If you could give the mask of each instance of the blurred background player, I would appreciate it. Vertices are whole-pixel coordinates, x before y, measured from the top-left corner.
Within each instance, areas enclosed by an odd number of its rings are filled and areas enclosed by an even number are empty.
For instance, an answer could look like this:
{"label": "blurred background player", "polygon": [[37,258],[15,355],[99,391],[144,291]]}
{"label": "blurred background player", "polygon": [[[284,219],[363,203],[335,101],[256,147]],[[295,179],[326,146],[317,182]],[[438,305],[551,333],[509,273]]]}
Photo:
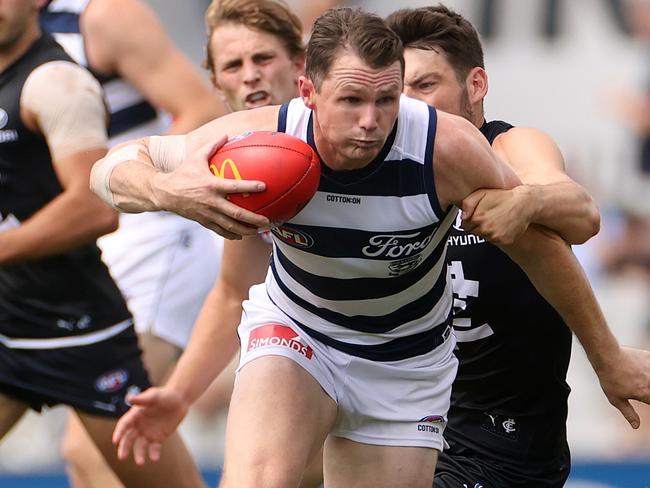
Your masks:
{"label": "blurred background player", "polygon": [[[650,72],[646,64],[644,76],[645,80],[645,89],[617,88],[616,96],[609,102],[625,123],[634,131],[636,138],[636,160],[630,168],[620,167],[620,176],[628,191],[617,197],[623,207],[622,211],[623,228],[621,233],[604,254],[604,265],[611,275],[627,276],[628,279],[636,279],[635,287],[650,289],[650,206],[644,197],[650,186]],[[650,44],[650,2],[646,0],[629,0],[624,11],[633,35],[648,48]],[[650,337],[650,330],[648,330],[646,340]]]}
{"label": "blurred background player", "polygon": [[[41,13],[41,23],[78,63],[87,67],[102,84],[110,113],[110,145],[131,138],[163,133],[184,133],[223,112],[222,107],[191,64],[170,41],[152,9],[139,0],[52,0]],[[216,278],[221,258],[222,239],[198,224],[169,213],[161,212],[136,215],[121,215],[119,229],[99,241],[103,259],[119,286],[133,315],[147,369],[154,384],[160,383],[187,343],[194,320],[208,291]],[[102,462],[76,419],[72,415],[65,434],[63,450],[72,484],[77,488],[95,486],[115,486],[117,481]],[[166,113],[172,118],[170,126]]]}
{"label": "blurred background player", "polygon": [[571,466],[566,434],[567,402],[570,389],[566,382],[571,349],[571,332],[558,314],[540,295],[521,269],[494,244],[513,242],[531,223],[550,227],[570,244],[579,244],[593,236],[599,229],[598,211],[591,197],[565,174],[562,155],[553,141],[539,130],[515,127],[502,121],[486,122],[482,103],[489,89],[481,43],[473,26],[460,15],[441,6],[399,10],[386,19],[405,44],[405,93],[441,109],[464,117],[478,127],[500,157],[514,169],[525,184],[508,191],[479,191],[464,201],[464,220],[460,214],[450,236],[448,253],[454,293],[454,328],[458,343],[459,370],[452,391],[452,400],[445,437],[452,447],[441,454],[434,484],[437,488],[462,486],[563,487]]}
{"label": "blurred background player", "polygon": [[2,115],[0,159],[0,437],[4,436],[30,407],[39,411],[44,406],[66,404],[74,408],[87,432],[126,486],[203,486],[195,466],[177,433],[163,449],[162,464],[153,470],[138,468],[132,463],[118,462],[110,440],[116,417],[128,409],[126,395],[150,386],[141,358],[131,316],[120,293],[101,260],[95,239],[117,227],[117,215],[87,189],[92,163],[105,154],[107,142],[105,105],[99,84],[86,70],[76,65],[50,36],[39,31],[38,13],[45,0],[7,0],[0,3],[0,104]]}

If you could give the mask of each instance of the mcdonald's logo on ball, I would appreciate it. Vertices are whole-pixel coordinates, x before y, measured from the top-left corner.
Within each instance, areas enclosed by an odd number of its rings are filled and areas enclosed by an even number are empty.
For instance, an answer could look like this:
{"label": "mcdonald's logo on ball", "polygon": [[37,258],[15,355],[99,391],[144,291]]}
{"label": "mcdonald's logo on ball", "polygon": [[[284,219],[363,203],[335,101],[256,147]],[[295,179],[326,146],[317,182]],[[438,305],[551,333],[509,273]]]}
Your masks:
{"label": "mcdonald's logo on ball", "polygon": [[281,132],[259,131],[251,133],[245,137],[236,137],[224,145],[210,158],[209,165],[210,170],[216,177],[228,179],[262,181],[267,186],[264,191],[256,193],[232,193],[228,197],[231,202],[246,209],[265,216],[275,223],[286,222],[300,212],[317,191],[320,180],[320,160],[310,145],[300,139]]}

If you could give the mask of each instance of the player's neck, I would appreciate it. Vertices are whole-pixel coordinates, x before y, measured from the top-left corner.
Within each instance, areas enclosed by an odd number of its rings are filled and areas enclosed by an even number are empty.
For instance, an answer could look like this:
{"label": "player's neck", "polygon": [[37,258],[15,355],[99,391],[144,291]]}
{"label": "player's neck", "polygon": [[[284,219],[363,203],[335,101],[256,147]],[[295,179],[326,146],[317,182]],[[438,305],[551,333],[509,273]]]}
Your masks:
{"label": "player's neck", "polygon": [[480,129],[484,122],[485,118],[483,104],[479,103],[472,107],[471,113],[465,117],[476,127]]}
{"label": "player's neck", "polygon": [[41,34],[40,30],[37,25],[30,25],[14,42],[0,49],[0,72],[4,71],[9,66],[23,55],[28,50],[35,40],[39,38]]}

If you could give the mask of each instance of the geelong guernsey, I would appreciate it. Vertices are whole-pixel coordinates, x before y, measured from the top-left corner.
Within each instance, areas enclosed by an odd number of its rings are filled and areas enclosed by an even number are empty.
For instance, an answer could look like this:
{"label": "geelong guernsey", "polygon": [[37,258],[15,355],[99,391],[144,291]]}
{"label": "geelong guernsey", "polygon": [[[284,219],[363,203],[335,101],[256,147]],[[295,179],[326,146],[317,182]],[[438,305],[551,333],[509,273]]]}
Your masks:
{"label": "geelong guernsey", "polygon": [[[168,124],[167,117],[160,114],[143,96],[140,91],[126,80],[117,75],[106,76],[93,70],[87,58],[85,42],[80,30],[80,19],[91,0],[53,0],[40,12],[40,22],[43,30],[49,32],[75,61],[89,70],[102,85],[110,115],[109,133],[111,146],[125,141],[147,136],[162,134],[167,130]],[[139,214],[120,214],[120,228],[114,233],[99,239],[100,248],[106,250],[117,245],[116,240],[121,243],[122,236],[129,236],[131,232],[140,232],[149,221],[157,226],[158,234],[152,234],[152,241],[159,235],[168,235],[181,229],[193,227],[195,223],[169,212],[150,212]],[[156,249],[157,245],[154,241],[152,249]],[[114,262],[109,262],[113,270]]]}
{"label": "geelong guernsey", "polygon": [[[394,361],[423,354],[437,347],[449,335],[452,295],[446,272],[446,245],[448,232],[454,220],[455,212],[441,210],[435,191],[432,157],[436,128],[436,110],[421,102],[402,97],[397,121],[380,154],[366,168],[350,171],[331,171],[323,160],[321,181],[316,195],[297,216],[273,231],[273,253],[266,284],[270,299],[308,334],[326,344],[350,354],[378,361]],[[315,149],[312,114],[300,99],[294,99],[280,109],[278,129],[307,141]]]}
{"label": "geelong guernsey", "polygon": [[[130,315],[118,290],[101,260],[98,248],[94,244],[82,246],[67,252],[45,258],[0,266],[0,343],[13,348],[15,338],[62,338],[91,333],[122,322],[122,328],[128,327]],[[50,61],[70,59],[48,34],[43,34],[24,55],[0,73],[0,232],[17,227],[63,191],[54,171],[46,142],[42,136],[29,130],[21,121],[19,100],[24,83],[34,69]]]}
{"label": "geelong guernsey", "polygon": [[[444,435],[453,446],[454,442],[470,447],[490,459],[503,458],[503,462],[525,464],[535,460],[541,465],[559,458],[567,451],[565,423],[567,412],[567,399],[570,389],[565,380],[571,352],[571,333],[558,314],[536,290],[522,269],[497,247],[462,229],[459,219],[453,226],[449,240],[450,273],[454,291],[454,329],[457,339],[458,374],[453,385],[449,423]],[[491,144],[498,135],[513,127],[499,120],[483,124],[481,131]]]}
{"label": "geelong guernsey", "polygon": [[138,90],[125,80],[115,75],[107,76],[93,70],[88,63],[84,42],[80,29],[80,17],[90,0],[52,0],[45,9],[41,10],[40,19],[42,29],[53,35],[56,40],[77,63],[89,69],[102,85],[105,93],[110,115],[109,135],[112,145],[122,141],[164,132],[164,123],[155,109],[143,97]]}

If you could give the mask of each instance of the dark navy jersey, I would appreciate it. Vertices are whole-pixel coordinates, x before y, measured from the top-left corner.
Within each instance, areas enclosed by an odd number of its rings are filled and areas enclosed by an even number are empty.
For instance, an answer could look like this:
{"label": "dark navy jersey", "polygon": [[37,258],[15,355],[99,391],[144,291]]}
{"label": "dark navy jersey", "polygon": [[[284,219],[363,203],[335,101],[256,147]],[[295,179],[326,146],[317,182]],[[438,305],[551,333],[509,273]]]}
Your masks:
{"label": "dark navy jersey", "polygon": [[[454,329],[458,342],[456,354],[459,360],[458,374],[453,386],[449,423],[445,433],[450,443],[462,445],[490,458],[502,456],[509,462],[528,462],[536,458],[541,463],[559,459],[566,448],[565,426],[569,388],[565,380],[571,351],[571,333],[558,314],[536,290],[523,271],[501,250],[483,239],[462,230],[459,216],[451,231],[448,250],[449,264],[454,293]],[[513,127],[505,122],[495,121],[483,125],[481,131],[491,144],[498,135]]]}
{"label": "dark navy jersey", "polygon": [[[93,331],[128,319],[129,315],[121,295],[101,260],[98,248],[93,244],[85,245],[65,253],[41,259],[0,266],[0,338],[33,338],[64,337]],[[46,142],[42,136],[28,129],[20,119],[20,97],[24,83],[34,68],[51,61],[71,61],[64,51],[49,35],[45,34],[36,41],[25,54],[0,73],[0,232],[17,227],[63,191],[56,176]]]}

